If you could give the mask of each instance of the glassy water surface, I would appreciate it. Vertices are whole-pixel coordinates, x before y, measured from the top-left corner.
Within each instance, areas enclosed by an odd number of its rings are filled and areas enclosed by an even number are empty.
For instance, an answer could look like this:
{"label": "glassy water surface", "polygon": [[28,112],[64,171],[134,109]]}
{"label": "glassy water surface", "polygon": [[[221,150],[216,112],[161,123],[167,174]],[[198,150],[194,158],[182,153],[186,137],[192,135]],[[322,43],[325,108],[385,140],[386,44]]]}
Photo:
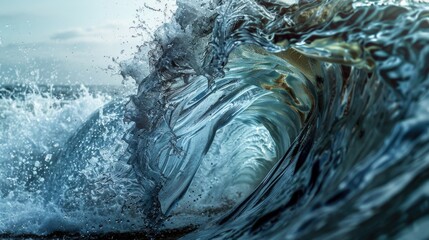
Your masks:
{"label": "glassy water surface", "polygon": [[178,1],[174,10],[172,18],[156,30],[151,40],[145,42],[129,60],[117,61],[118,74],[136,84],[127,87],[101,86],[80,87],[56,85],[3,85],[0,89],[0,206],[0,235],[9,237],[38,236],[161,238],[215,239],[427,239],[429,219],[429,97],[428,90],[429,68],[429,7],[424,1],[256,1],[246,0],[224,1]]}

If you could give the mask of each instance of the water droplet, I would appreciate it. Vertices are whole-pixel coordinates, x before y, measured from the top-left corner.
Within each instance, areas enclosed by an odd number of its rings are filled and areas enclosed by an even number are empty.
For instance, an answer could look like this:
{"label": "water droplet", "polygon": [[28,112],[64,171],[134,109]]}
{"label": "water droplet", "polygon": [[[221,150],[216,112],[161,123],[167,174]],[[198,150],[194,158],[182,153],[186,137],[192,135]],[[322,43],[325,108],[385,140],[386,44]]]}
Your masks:
{"label": "water droplet", "polygon": [[[47,154],[45,157],[45,161],[47,162],[51,161],[52,157],[52,154]],[[60,145],[57,144],[56,144],[55,143],[54,147],[57,147]],[[57,145],[58,145],[58,146],[55,146]]]}

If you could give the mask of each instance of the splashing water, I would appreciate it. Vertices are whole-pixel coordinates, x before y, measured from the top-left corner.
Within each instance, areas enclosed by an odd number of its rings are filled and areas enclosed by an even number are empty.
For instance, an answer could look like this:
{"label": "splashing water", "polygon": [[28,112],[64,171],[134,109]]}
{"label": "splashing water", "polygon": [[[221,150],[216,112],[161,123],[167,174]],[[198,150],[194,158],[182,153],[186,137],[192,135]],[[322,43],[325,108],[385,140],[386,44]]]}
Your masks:
{"label": "splashing water", "polygon": [[[3,134],[0,151],[14,153],[1,160],[2,205],[9,209],[1,218],[0,232],[10,234],[49,234],[56,231],[85,234],[141,233],[140,237],[230,238],[254,239],[267,238],[308,239],[427,238],[429,218],[429,152],[429,108],[428,81],[429,5],[422,1],[263,1],[238,0],[234,1],[178,1],[176,13],[171,21],[158,29],[151,44],[152,49],[141,48],[134,58],[121,64],[122,75],[136,80],[139,89],[129,99],[85,94],[66,103],[52,98],[28,94],[25,99],[1,98],[7,103],[1,113]],[[96,107],[105,106],[86,118],[96,108],[87,108],[87,100]],[[143,59],[148,59],[150,72],[141,71],[141,66],[147,64]],[[38,122],[31,130],[26,122]],[[11,208],[20,209],[14,216]]]}

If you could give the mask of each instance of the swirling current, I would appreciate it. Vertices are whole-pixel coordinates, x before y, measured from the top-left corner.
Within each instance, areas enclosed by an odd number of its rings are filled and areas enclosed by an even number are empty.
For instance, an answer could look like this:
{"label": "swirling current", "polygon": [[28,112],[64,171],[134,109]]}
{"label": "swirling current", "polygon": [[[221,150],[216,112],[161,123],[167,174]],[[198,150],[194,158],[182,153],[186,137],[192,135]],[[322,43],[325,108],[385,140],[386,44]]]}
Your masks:
{"label": "swirling current", "polygon": [[[122,91],[68,90],[77,94],[69,98],[53,98],[51,89],[46,93],[25,92],[24,98],[3,87],[0,101],[2,134],[0,151],[8,153],[1,157],[1,194],[0,232],[3,237],[30,237],[121,238],[248,239],[428,239],[429,232],[429,5],[423,1],[387,0],[374,1],[342,0],[235,0],[191,1],[177,0],[177,9],[172,19],[157,30],[152,40],[129,60],[120,63],[120,75],[136,82],[136,90]],[[14,126],[29,116],[39,120],[37,127]],[[23,139],[16,131],[36,134]],[[58,127],[44,128],[47,123]],[[34,148],[23,148],[25,142]]]}

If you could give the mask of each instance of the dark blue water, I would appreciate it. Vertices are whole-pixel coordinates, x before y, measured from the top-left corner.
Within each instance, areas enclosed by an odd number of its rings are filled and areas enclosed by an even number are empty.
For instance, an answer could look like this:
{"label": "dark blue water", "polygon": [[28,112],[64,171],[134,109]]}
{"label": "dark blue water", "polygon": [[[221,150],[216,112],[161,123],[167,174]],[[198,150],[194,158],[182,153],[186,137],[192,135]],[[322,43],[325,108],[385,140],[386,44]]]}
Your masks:
{"label": "dark blue water", "polygon": [[[429,131],[428,63],[429,59],[429,4],[414,1],[236,1],[191,2],[179,1],[174,19],[157,30],[150,52],[142,48],[133,59],[122,63],[122,76],[135,79],[138,88],[129,96],[125,93],[112,95],[112,89],[96,94],[87,91],[73,98],[55,97],[51,94],[27,92],[20,98],[3,95],[2,125],[3,133],[1,151],[13,154],[2,159],[2,205],[6,210],[0,219],[0,231],[8,236],[25,234],[48,235],[59,231],[63,234],[94,236],[135,233],[148,237],[244,239],[425,239],[429,237]],[[149,58],[150,74],[139,72],[140,59]],[[24,119],[29,119],[37,127],[25,128]],[[62,124],[62,119],[82,117]]]}

